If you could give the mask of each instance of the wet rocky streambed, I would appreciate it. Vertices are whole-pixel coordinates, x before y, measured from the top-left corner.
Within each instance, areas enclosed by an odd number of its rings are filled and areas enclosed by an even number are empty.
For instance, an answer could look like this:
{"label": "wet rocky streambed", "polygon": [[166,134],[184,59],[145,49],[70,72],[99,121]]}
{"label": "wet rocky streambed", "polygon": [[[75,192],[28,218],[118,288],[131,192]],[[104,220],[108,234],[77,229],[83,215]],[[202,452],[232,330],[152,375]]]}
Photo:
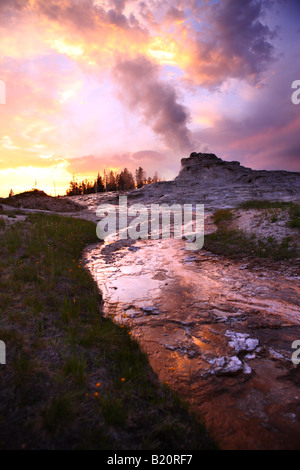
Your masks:
{"label": "wet rocky streambed", "polygon": [[204,418],[209,431],[223,449],[290,449],[300,448],[300,367],[292,363],[292,343],[300,338],[300,285],[297,276],[288,278],[275,273],[249,267],[245,264],[230,261],[203,250],[187,251],[183,240],[140,240],[131,245],[114,242],[109,245],[100,243],[88,248],[85,253],[86,265],[97,282],[103,295],[105,315],[113,318],[117,323],[128,326],[147,354],[151,365],[161,380],[166,382],[191,404],[193,410]]}

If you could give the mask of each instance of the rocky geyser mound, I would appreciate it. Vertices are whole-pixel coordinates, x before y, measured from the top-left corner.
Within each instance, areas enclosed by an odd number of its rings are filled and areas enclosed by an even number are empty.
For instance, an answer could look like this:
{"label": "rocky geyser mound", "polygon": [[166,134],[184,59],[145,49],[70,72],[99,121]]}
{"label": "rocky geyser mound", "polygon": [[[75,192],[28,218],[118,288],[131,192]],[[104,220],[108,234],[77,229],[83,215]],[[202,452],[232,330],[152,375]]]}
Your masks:
{"label": "rocky geyser mound", "polygon": [[230,207],[236,207],[239,203],[254,199],[263,199],[300,202],[300,172],[256,170],[242,166],[238,161],[227,162],[213,154],[192,152],[189,158],[181,158],[181,168],[177,177],[172,181],[155,183],[133,191],[128,195],[129,199],[136,199],[140,202],[147,203],[165,203],[170,204],[177,203],[182,204],[194,203],[205,204],[206,209],[210,209]]}

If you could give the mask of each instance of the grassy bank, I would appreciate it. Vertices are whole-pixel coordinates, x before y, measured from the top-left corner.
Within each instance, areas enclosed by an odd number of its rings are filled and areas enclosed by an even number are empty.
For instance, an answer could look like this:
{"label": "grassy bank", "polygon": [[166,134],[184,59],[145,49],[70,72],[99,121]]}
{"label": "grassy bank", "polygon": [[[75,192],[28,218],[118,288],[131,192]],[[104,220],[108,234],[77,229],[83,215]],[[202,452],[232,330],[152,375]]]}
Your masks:
{"label": "grassy bank", "polygon": [[220,255],[224,255],[228,257],[240,258],[249,257],[267,258],[278,261],[283,260],[291,260],[297,257],[297,248],[294,243],[292,237],[285,237],[279,244],[273,237],[269,237],[266,241],[255,237],[253,234],[251,237],[239,230],[231,230],[223,227],[218,229],[215,233],[211,234],[205,236],[205,241],[204,248],[207,250]]}
{"label": "grassy bank", "polygon": [[[213,215],[213,220],[217,227],[216,232],[205,236],[205,244],[204,248],[217,254],[223,255],[236,258],[247,257],[254,257],[271,259],[276,261],[285,260],[292,260],[299,257],[299,250],[298,235],[296,239],[292,233],[278,241],[275,236],[269,235],[265,238],[259,237],[254,230],[251,234],[239,229],[234,228],[234,221],[236,217],[236,210],[225,209],[215,211]],[[300,228],[300,205],[291,202],[271,201],[264,200],[258,201],[248,201],[240,205],[238,209],[241,209],[245,211],[253,209],[260,213],[260,222],[267,220],[273,224],[276,232],[276,223],[284,212],[285,216],[287,220],[286,224],[289,229],[296,229]]]}
{"label": "grassy bank", "polygon": [[[249,209],[265,210],[274,211],[287,210],[289,214],[289,226],[292,228],[300,228],[300,204],[291,202],[280,201],[258,200],[251,200],[241,204],[239,207],[246,210]],[[273,221],[276,222],[276,211],[273,216]]]}
{"label": "grassy bank", "polygon": [[95,224],[82,220],[39,214],[29,215],[26,221],[9,227],[1,224],[0,297],[0,339],[6,343],[6,365],[0,365],[0,449],[116,449],[185,450],[211,448],[213,444],[207,437],[204,427],[193,418],[175,395],[165,386],[159,383],[146,358],[126,328],[121,328],[101,316],[101,298],[95,284],[90,276],[82,267],[79,260],[84,246],[96,241]]}

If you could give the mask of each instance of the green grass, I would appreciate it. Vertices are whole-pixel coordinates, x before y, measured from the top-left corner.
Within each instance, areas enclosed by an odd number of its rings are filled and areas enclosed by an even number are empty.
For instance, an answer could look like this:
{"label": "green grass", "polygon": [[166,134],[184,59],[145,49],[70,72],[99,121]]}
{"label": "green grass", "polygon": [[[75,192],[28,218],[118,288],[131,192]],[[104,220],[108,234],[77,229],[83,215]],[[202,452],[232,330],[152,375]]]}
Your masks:
{"label": "green grass", "polygon": [[300,228],[300,204],[294,204],[290,206],[289,211],[290,219],[289,226],[292,228]]}
{"label": "green grass", "polygon": [[[232,229],[230,222],[233,218],[233,212],[229,209],[217,210],[213,215],[213,219],[217,226],[217,231],[211,234],[205,236],[204,248],[217,254],[238,258],[243,257],[254,257],[267,258],[275,260],[291,260],[299,255],[299,247],[293,236],[284,237],[281,241],[277,241],[273,236],[266,239],[259,239],[255,234],[249,235],[240,230]],[[252,200],[240,204],[237,208],[245,210],[253,209],[261,211],[262,217],[268,218],[271,223],[276,223],[279,219],[281,211],[285,211],[289,217],[288,226],[292,228],[300,228],[300,204],[289,202],[262,200]]]}
{"label": "green grass", "polygon": [[245,257],[254,257],[267,258],[275,260],[290,260],[298,256],[298,247],[291,236],[283,238],[281,242],[276,241],[273,237],[268,237],[268,239],[264,240],[257,238],[254,233],[251,237],[240,230],[234,230],[221,226],[213,233],[205,236],[204,247],[207,250],[215,253],[221,255],[238,258]]}
{"label": "green grass", "polygon": [[[289,226],[292,228],[300,228],[300,205],[299,203],[280,201],[258,200],[251,200],[240,204],[239,208],[247,210],[248,209],[275,209],[288,210],[289,214]],[[275,215],[271,215],[271,220],[274,224],[279,218]]]}
{"label": "green grass", "polygon": [[188,413],[187,408],[172,391],[160,383],[150,367],[147,356],[142,352],[137,342],[130,336],[127,328],[121,328],[102,316],[102,300],[96,285],[89,274],[80,263],[82,251],[86,245],[97,241],[94,224],[83,220],[43,214],[31,214],[26,220],[4,229],[0,241],[1,252],[0,265],[0,338],[6,342],[7,364],[1,369],[0,382],[0,420],[6,424],[0,427],[0,449],[146,449],[185,450],[215,448],[202,423]]}
{"label": "green grass", "polygon": [[216,225],[220,224],[220,223],[232,220],[233,216],[233,214],[231,210],[229,209],[222,209],[215,211],[213,216],[213,220]]}
{"label": "green grass", "polygon": [[121,398],[101,397],[99,399],[99,404],[100,408],[105,420],[108,425],[119,425],[124,426],[128,418],[128,408],[124,402]]}
{"label": "green grass", "polygon": [[278,208],[280,209],[289,208],[293,203],[282,201],[259,200],[250,200],[240,204],[238,207],[245,210],[250,209],[273,209]]}
{"label": "green grass", "polygon": [[80,352],[78,356],[75,352],[73,354],[65,358],[65,362],[64,364],[63,371],[65,376],[71,376],[74,384],[79,385],[83,385],[86,380],[86,361],[85,356]]}
{"label": "green grass", "polygon": [[247,256],[252,257],[269,258],[275,260],[287,260],[297,257],[297,246],[293,241],[292,237],[285,237],[280,243],[271,237],[266,240],[257,239],[254,235],[250,236],[239,230],[230,230],[222,228],[213,233],[205,236],[204,248],[217,254],[239,258]]}
{"label": "green grass", "polygon": [[65,392],[57,396],[53,396],[45,407],[41,412],[42,424],[44,429],[51,435],[55,435],[59,432],[63,432],[70,424],[74,418],[74,413],[73,404],[76,399],[76,395],[69,392]]}

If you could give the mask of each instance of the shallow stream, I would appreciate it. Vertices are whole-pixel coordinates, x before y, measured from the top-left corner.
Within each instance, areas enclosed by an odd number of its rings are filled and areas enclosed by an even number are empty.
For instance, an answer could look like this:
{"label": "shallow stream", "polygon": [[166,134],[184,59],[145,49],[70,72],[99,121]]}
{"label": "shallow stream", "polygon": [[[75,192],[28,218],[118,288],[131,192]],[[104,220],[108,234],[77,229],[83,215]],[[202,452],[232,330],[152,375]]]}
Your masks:
{"label": "shallow stream", "polygon": [[125,324],[140,343],[143,350],[148,354],[150,363],[161,381],[165,381],[191,403],[193,409],[203,417],[210,432],[223,449],[300,448],[300,366],[292,364],[292,343],[300,338],[300,291],[299,278],[294,276],[289,278],[257,268],[248,268],[247,264],[229,261],[203,250],[196,252],[186,250],[184,241],[166,240],[146,240],[124,247],[117,242],[110,245],[100,244],[89,248],[85,254],[86,264],[96,281],[103,295],[105,315],[111,317],[119,324]]}

